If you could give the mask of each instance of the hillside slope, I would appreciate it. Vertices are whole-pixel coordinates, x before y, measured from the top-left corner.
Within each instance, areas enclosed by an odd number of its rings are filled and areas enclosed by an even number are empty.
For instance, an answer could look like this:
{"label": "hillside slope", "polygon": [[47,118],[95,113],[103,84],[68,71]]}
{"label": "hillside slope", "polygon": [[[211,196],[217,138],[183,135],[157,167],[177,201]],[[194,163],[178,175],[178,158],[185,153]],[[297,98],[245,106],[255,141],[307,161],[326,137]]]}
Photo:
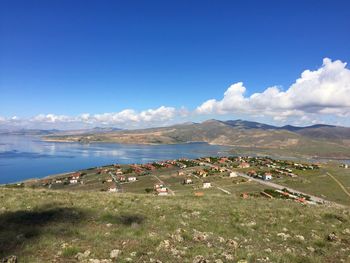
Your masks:
{"label": "hillside slope", "polygon": [[[247,199],[235,198],[231,196],[212,196],[197,197],[187,196],[157,197],[146,195],[119,194],[88,192],[65,192],[45,190],[17,189],[0,188],[1,203],[0,216],[0,258],[15,254],[21,262],[157,262],[215,262],[347,262],[350,258],[349,210],[343,210],[318,206],[306,206],[286,200]],[[118,259],[112,261],[111,256],[118,255]]]}

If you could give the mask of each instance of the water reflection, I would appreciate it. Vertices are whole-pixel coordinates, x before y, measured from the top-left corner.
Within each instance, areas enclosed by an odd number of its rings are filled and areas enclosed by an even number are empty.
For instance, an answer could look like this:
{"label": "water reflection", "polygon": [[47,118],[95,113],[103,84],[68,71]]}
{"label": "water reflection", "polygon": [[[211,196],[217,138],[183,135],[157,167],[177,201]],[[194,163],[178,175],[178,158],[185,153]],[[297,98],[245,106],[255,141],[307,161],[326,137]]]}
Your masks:
{"label": "water reflection", "polygon": [[225,155],[229,149],[228,147],[216,146],[200,143],[173,145],[129,145],[105,143],[93,143],[89,144],[42,142],[39,137],[27,136],[0,135],[0,184],[3,183],[13,182],[29,178],[47,176],[47,175],[114,163],[143,163],[157,160],[172,159],[183,157],[192,158],[196,158],[201,156],[218,155]]}

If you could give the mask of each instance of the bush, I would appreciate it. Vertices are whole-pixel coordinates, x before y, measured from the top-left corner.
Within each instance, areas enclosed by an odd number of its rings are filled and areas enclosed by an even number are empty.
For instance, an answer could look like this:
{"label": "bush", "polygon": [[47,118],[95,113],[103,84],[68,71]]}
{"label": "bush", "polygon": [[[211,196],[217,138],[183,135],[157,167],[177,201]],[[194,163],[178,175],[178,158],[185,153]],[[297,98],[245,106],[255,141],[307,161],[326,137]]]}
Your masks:
{"label": "bush", "polygon": [[80,253],[80,249],[76,247],[72,246],[74,247],[67,247],[63,249],[62,256],[66,257],[70,257],[75,256],[79,251]]}

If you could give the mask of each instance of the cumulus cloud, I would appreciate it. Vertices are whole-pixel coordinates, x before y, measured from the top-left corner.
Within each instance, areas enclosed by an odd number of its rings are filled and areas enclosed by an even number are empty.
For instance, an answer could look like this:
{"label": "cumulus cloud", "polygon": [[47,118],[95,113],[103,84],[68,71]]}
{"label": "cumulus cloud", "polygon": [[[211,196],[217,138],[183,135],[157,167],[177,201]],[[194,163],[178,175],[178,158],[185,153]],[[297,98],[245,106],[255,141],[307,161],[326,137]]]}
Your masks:
{"label": "cumulus cloud", "polygon": [[146,127],[165,124],[173,119],[176,115],[183,116],[183,109],[178,110],[172,107],[161,106],[161,107],[154,109],[150,109],[138,112],[138,111],[131,109],[126,109],[119,112],[96,114],[83,113],[77,116],[72,116],[49,114],[42,114],[26,119],[19,119],[16,117],[8,118],[0,117],[0,123],[19,127],[22,126],[33,128],[68,128],[85,126],[84,127],[103,125],[106,126],[115,126],[117,125],[124,128],[133,127]]}
{"label": "cumulus cloud", "polygon": [[93,122],[107,124],[122,124],[127,122],[138,123],[146,123],[161,122],[170,120],[174,117],[176,113],[176,108],[162,106],[156,109],[150,109],[139,112],[131,109],[127,109],[119,112],[113,113],[108,113],[91,115],[87,115],[81,116],[81,120],[87,122]]}
{"label": "cumulus cloud", "polygon": [[242,82],[231,85],[226,91],[221,100],[210,99],[205,102],[196,109],[196,113],[201,114],[224,114],[233,113],[256,114],[261,114],[274,117],[275,120],[284,120],[291,116],[302,116],[306,114],[332,114],[340,117],[349,116],[350,110],[350,102],[349,98],[350,92],[350,70],[346,68],[346,64],[339,60],[333,61],[328,58],[324,58],[322,67],[314,71],[306,70],[302,73],[300,78],[285,91],[276,86],[270,87],[261,92],[253,94],[250,96],[245,96],[246,89]]}
{"label": "cumulus cloud", "polygon": [[48,114],[42,114],[29,118],[22,119],[15,116],[7,118],[0,116],[0,128],[8,125],[35,128],[62,128],[66,129],[83,127],[106,126],[116,126],[122,128],[138,128],[160,126],[196,119],[203,119],[208,116],[212,117],[228,114],[248,118],[257,118],[264,121],[268,118],[274,122],[287,122],[295,124],[311,124],[316,122],[321,123],[330,115],[334,121],[339,121],[350,124],[345,118],[350,116],[350,71],[345,63],[339,60],[333,61],[329,58],[325,58],[321,67],[315,70],[305,70],[301,75],[288,89],[284,90],[277,86],[271,86],[260,92],[255,93],[249,96],[246,95],[246,88],[242,82],[235,83],[227,89],[220,100],[210,99],[201,104],[195,110],[190,111],[185,108],[178,108],[162,106],[158,108],[139,111],[132,109],[126,109],[121,111],[97,114],[85,113],[75,116]]}

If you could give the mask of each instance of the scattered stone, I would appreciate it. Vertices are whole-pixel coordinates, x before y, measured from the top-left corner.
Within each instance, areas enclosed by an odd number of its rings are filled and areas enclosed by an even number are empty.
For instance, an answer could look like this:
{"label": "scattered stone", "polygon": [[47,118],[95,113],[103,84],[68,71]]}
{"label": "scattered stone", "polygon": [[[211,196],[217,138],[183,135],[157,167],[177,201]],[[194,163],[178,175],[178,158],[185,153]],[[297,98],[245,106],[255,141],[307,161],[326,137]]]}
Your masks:
{"label": "scattered stone", "polygon": [[98,259],[89,259],[89,262],[92,263],[100,263],[102,262]]}
{"label": "scattered stone", "polygon": [[320,239],[320,238],[316,233],[312,232],[311,235],[312,238],[315,239]]}
{"label": "scattered stone", "polygon": [[168,240],[165,240],[161,241],[157,248],[157,252],[158,251],[163,248],[164,249],[169,250],[171,246],[170,243],[170,241]]}
{"label": "scattered stone", "polygon": [[315,252],[315,249],[312,247],[307,247],[307,251],[308,250],[311,252]]}
{"label": "scattered stone", "polygon": [[266,248],[268,249],[263,250],[268,253],[272,253],[272,252],[271,248]]}
{"label": "scattered stone", "polygon": [[304,236],[300,235],[297,235],[294,237],[301,241],[304,241],[305,240]]}
{"label": "scattered stone", "polygon": [[269,257],[265,257],[263,258],[259,258],[258,257],[257,262],[270,262],[270,261]]}
{"label": "scattered stone", "polygon": [[186,231],[180,228],[179,229],[178,228],[172,236],[171,234],[171,238],[176,241],[178,242],[182,242],[184,239],[181,234],[182,233],[183,233]]}
{"label": "scattered stone", "polygon": [[247,222],[246,226],[251,227],[256,225],[256,222],[252,221],[248,223]]}
{"label": "scattered stone", "polygon": [[67,243],[62,243],[61,248],[65,248],[69,246],[69,244]]}
{"label": "scattered stone", "polygon": [[1,260],[1,263],[17,263],[18,261],[17,262],[17,257],[15,255],[11,255],[11,256],[6,257]]}
{"label": "scattered stone", "polygon": [[348,234],[346,235],[350,235],[350,229],[347,228],[345,229],[341,232],[345,235]]}
{"label": "scattered stone", "polygon": [[232,254],[225,252],[221,254],[223,255],[222,256],[227,260],[230,261],[234,259],[234,256]]}
{"label": "scattered stone", "polygon": [[209,261],[202,256],[200,255],[198,255],[194,258],[193,263],[208,263]]}
{"label": "scattered stone", "polygon": [[202,232],[195,230],[194,231],[193,240],[196,241],[206,241],[209,235],[207,234],[209,233]]}
{"label": "scattered stone", "polygon": [[91,252],[89,251],[91,250],[87,250],[83,253],[80,252],[76,254],[75,258],[79,261],[81,261],[88,258]]}
{"label": "scattered stone", "polygon": [[217,259],[213,262],[216,263],[222,263],[224,262],[220,259]]}
{"label": "scattered stone", "polygon": [[334,233],[336,232],[334,232],[330,233],[327,237],[327,240],[333,242],[339,241],[338,240],[338,238],[336,234]]}
{"label": "scattered stone", "polygon": [[225,241],[226,240],[222,237],[219,237],[218,239],[220,243],[224,243]]}
{"label": "scattered stone", "polygon": [[107,223],[106,226],[108,227],[112,227],[113,224],[109,223]]}
{"label": "scattered stone", "polygon": [[134,261],[133,260],[132,258],[125,258],[125,261],[130,262]]}
{"label": "scattered stone", "polygon": [[193,216],[199,216],[200,214],[200,212],[199,211],[195,211],[190,214]]}
{"label": "scattered stone", "polygon": [[248,261],[244,259],[240,259],[242,260],[237,261],[237,263],[248,263]]}
{"label": "scattered stone", "polygon": [[137,252],[132,252],[131,251],[130,256],[135,257],[137,254]]}
{"label": "scattered stone", "polygon": [[279,233],[276,235],[280,237],[284,240],[287,240],[288,237],[289,239],[290,235],[282,232],[280,233]]}
{"label": "scattered stone", "polygon": [[149,235],[149,237],[156,237],[158,235],[154,232],[150,232]]}
{"label": "scattered stone", "polygon": [[231,239],[228,239],[226,243],[228,246],[234,249],[237,249],[238,248],[238,244],[235,240]]}
{"label": "scattered stone", "polygon": [[113,259],[117,259],[121,251],[117,249],[115,249],[111,251],[110,254],[110,258]]}

